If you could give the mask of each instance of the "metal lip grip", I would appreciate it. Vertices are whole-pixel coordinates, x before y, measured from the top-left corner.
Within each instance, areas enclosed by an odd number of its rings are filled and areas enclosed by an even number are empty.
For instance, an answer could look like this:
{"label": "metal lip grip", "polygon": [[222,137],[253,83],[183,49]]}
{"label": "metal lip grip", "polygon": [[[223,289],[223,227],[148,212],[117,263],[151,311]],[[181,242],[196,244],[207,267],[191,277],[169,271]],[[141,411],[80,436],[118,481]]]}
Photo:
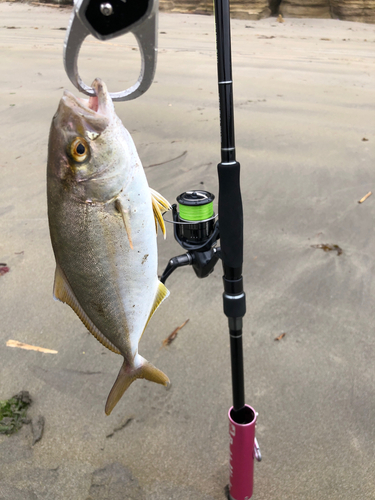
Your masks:
{"label": "metal lip grip", "polygon": [[107,40],[131,32],[135,35],[140,49],[142,63],[141,70],[138,80],[133,86],[121,92],[109,93],[113,101],[121,101],[135,99],[147,91],[151,84],[155,73],[157,56],[157,32],[158,24],[157,20],[158,6],[158,0],[78,0],[74,5],[68,28],[64,46],[64,64],[67,75],[76,88],[90,96],[95,96],[94,90],[83,82],[79,75],[77,66],[79,51],[85,38],[90,34],[101,40]]}

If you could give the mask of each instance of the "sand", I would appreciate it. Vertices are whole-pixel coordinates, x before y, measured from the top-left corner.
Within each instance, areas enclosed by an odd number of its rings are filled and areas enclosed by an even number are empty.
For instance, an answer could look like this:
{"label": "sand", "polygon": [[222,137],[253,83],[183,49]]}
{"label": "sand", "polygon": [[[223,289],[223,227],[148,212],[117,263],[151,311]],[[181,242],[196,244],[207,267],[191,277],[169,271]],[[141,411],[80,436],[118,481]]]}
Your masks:
{"label": "sand", "polygon": [[[255,467],[254,500],[375,500],[375,433],[374,238],[375,195],[358,205],[363,195],[374,190],[375,100],[375,26],[334,20],[292,19],[279,23],[271,18],[259,21],[232,20],[234,93],[237,157],[240,162],[245,218],[245,253],[244,274],[247,303],[244,331],[246,401],[260,413],[257,434],[264,460]],[[109,418],[104,415],[104,403],[122,361],[95,341],[69,308],[52,300],[54,262],[47,225],[45,175],[49,126],[64,88],[75,91],[63,71],[62,48],[70,9],[0,3],[0,43],[1,55],[0,260],[11,270],[0,277],[0,399],[7,399],[21,390],[28,390],[34,402],[29,412],[35,423],[40,414],[45,418],[43,438],[33,446],[32,426],[26,424],[17,436],[0,436],[0,498],[7,500],[121,500],[222,500],[228,479],[228,408],[232,406],[227,323],[222,313],[222,272],[219,264],[209,278],[199,281],[190,268],[179,269],[166,281],[171,294],[151,322],[141,342],[140,353],[164,371],[173,382],[170,390],[140,380],[133,384]],[[172,201],[183,191],[200,187],[217,193],[216,165],[220,160],[220,148],[214,24],[213,17],[161,13],[159,20],[159,56],[154,84],[145,95],[134,101],[116,104],[117,112],[133,136],[151,186]],[[140,64],[136,40],[130,35],[104,43],[89,38],[84,44],[79,69],[87,84],[99,75],[114,92],[129,86],[136,79]],[[172,256],[182,253],[169,228],[167,241],[159,240],[160,272]],[[59,352],[51,355],[6,346],[9,339]],[[189,322],[169,347],[161,349],[162,341],[189,317]],[[324,251],[316,245],[338,245],[343,251]]]}

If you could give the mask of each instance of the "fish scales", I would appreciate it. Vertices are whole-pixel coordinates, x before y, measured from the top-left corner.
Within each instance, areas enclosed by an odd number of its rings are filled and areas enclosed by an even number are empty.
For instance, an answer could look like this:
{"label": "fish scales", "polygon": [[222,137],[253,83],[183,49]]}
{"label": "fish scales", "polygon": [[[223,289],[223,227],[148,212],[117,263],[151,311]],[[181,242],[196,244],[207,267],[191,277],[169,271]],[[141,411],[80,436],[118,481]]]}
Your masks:
{"label": "fish scales", "polygon": [[[151,203],[143,203],[144,207],[137,205],[137,212],[131,219],[134,250],[130,249],[121,215],[114,207],[114,202],[107,204],[72,204],[68,202],[56,207],[53,227],[51,233],[53,239],[56,257],[76,297],[83,309],[100,331],[104,334],[108,331],[112,342],[121,351],[125,353],[128,348],[127,337],[136,332],[146,323],[157,288],[158,280],[150,280],[150,275],[156,275],[157,269],[155,259],[151,258],[142,263],[145,254],[156,255],[156,238],[149,238],[145,243],[141,230],[135,230],[137,218],[146,231],[156,233],[153,219],[143,217],[142,208],[148,213],[151,209]],[[134,341],[132,356],[136,346]],[[66,223],[75,220],[74,224]]]}
{"label": "fish scales", "polygon": [[[157,247],[155,229],[155,204],[167,208],[169,204],[157,193],[151,192],[141,163],[130,135],[115,114],[113,105],[104,83],[98,79],[92,84],[98,96],[88,101],[76,98],[66,91],[51,125],[47,177],[48,210],[51,240],[56,259],[55,298],[69,304],[93,334],[107,347],[123,355],[124,363],[106,404],[106,413],[109,414],[128,386],[137,378],[145,378],[167,386],[169,378],[138,354],[138,343],[150,317],[169,292],[159,281],[157,275]],[[155,196],[161,197],[156,204]]]}

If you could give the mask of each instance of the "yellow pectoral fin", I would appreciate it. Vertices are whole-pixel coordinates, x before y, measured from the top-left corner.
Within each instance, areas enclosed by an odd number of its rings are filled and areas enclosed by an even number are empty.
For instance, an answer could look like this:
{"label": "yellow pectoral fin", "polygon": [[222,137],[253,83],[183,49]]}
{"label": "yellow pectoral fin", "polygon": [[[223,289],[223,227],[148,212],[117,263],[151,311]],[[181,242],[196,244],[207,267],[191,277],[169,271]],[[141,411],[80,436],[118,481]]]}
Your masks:
{"label": "yellow pectoral fin", "polygon": [[118,212],[122,215],[122,217],[126,231],[128,237],[130,248],[133,249],[133,244],[131,234],[131,228],[130,223],[129,212],[125,209],[123,205],[119,199],[115,199],[115,207]]}
{"label": "yellow pectoral fin", "polygon": [[163,233],[165,240],[166,234],[165,226],[161,211],[168,211],[171,207],[168,201],[161,195],[156,191],[151,188],[150,189],[152,200],[152,206],[154,214],[156,226],[156,233],[157,231],[157,223],[159,223]]}
{"label": "yellow pectoral fin", "polygon": [[121,354],[119,350],[105,337],[93,323],[82,308],[70,287],[61,269],[57,264],[55,273],[54,290],[53,292],[54,298],[69,305],[77,315],[88,330],[100,343],[110,350],[118,354]]}

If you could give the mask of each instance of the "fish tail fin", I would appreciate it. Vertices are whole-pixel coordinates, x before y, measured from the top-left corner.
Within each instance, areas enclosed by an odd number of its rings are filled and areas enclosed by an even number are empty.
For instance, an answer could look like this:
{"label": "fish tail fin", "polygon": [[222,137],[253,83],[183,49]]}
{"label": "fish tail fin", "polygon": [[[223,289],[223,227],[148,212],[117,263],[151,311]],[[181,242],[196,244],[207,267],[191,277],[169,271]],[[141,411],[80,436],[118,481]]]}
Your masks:
{"label": "fish tail fin", "polygon": [[117,378],[108,396],[105,408],[105,412],[108,416],[112,411],[132,382],[138,378],[145,379],[165,386],[169,386],[170,382],[168,377],[160,370],[140,356],[143,364],[138,368],[130,370],[126,361],[124,361]]}
{"label": "fish tail fin", "polygon": [[160,370],[143,358],[142,359],[143,363],[141,368],[139,370],[139,375],[137,375],[137,378],[143,378],[150,381],[163,385],[167,387],[170,385],[170,381],[168,377]]}
{"label": "fish tail fin", "polygon": [[116,380],[108,396],[105,408],[106,415],[110,414],[124,393],[136,378],[134,371],[130,371],[125,360],[120,370]]}

